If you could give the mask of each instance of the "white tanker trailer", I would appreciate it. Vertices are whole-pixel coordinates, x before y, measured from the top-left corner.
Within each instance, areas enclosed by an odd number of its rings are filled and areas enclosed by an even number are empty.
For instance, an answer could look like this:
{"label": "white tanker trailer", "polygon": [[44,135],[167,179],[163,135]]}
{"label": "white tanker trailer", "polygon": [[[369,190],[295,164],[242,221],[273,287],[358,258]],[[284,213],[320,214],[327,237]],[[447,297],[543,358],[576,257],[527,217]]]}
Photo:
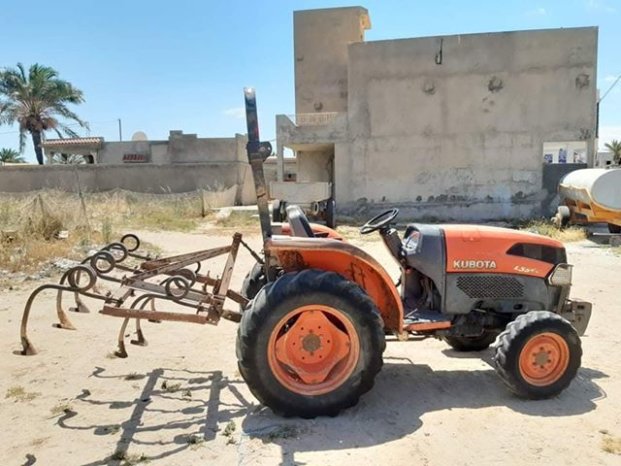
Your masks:
{"label": "white tanker trailer", "polygon": [[591,168],[589,169],[582,169],[571,172],[561,179],[559,185],[560,205],[554,220],[560,227],[570,223],[580,224],[597,223],[607,223],[611,233],[621,233],[621,169],[607,169]]}

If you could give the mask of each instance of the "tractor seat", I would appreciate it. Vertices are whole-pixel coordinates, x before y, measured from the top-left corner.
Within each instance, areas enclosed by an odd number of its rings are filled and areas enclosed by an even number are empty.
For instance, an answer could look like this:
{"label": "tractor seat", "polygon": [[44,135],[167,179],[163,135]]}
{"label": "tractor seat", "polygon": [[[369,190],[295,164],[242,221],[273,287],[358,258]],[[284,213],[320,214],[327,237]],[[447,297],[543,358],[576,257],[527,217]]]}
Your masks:
{"label": "tractor seat", "polygon": [[308,220],[303,211],[299,206],[295,205],[288,205],[286,208],[287,215],[290,226],[294,236],[299,237],[307,237],[311,238],[315,237],[314,233]]}

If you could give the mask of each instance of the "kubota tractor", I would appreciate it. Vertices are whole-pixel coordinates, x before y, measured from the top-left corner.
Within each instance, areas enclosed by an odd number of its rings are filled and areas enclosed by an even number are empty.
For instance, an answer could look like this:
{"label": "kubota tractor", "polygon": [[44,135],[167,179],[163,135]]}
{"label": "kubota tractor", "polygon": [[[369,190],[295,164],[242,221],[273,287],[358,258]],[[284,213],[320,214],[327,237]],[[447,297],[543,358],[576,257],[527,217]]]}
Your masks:
{"label": "kubota tractor", "polygon": [[441,338],[458,351],[483,350],[496,341],[493,359],[500,378],[518,396],[535,399],[555,396],[569,385],[580,367],[582,351],[579,336],[585,332],[591,313],[591,303],[569,300],[572,270],[562,243],[543,236],[508,229],[482,226],[410,224],[402,235],[392,226],[399,212],[393,208],[372,219],[359,229],[362,234],[378,233],[402,271],[397,286],[375,258],[327,230],[318,231],[294,205],[288,208],[290,236],[272,234],[262,164],[271,149],[259,140],[254,90],[245,90],[249,140],[248,155],[254,174],[264,245],[265,262],[252,279],[254,288],[244,290],[251,300],[242,315],[237,338],[237,354],[240,371],[255,396],[278,414],[308,417],[334,414],[357,403],[360,396],[370,390],[380,369],[388,333],[403,341],[410,335]]}
{"label": "kubota tractor", "polygon": [[[136,251],[141,244],[135,235],[125,235],[119,243],[112,243],[64,273],[59,282],[39,285],[27,299],[20,325],[21,354],[32,355],[37,352],[28,335],[28,324],[33,302],[43,290],[56,290],[57,329],[75,329],[63,307],[62,293],[73,293],[78,311],[87,309],[81,297],[104,301],[100,314],[122,319],[115,356],[127,357],[125,342],[129,320],[135,320],[135,345],[147,346],[141,321],[159,322],[168,321],[215,325],[223,319],[238,323],[237,354],[239,370],[255,397],[281,415],[309,417],[332,415],[355,404],[361,395],[370,390],[381,367],[387,335],[396,334],[396,340],[407,340],[409,336],[442,338],[458,351],[483,350],[495,341],[494,360],[499,376],[515,394],[528,398],[545,398],[558,394],[570,384],[581,363],[580,335],[585,333],[592,309],[589,303],[570,300],[571,272],[562,243],[549,238],[513,230],[481,226],[410,224],[402,237],[393,225],[399,211],[393,208],[372,219],[361,228],[361,234],[378,233],[401,270],[397,285],[373,256],[345,241],[331,228],[310,225],[300,207],[287,206],[289,224],[271,225],[262,163],[272,151],[269,143],[260,142],[254,91],[245,90],[249,142],[247,150],[254,177],[263,241],[263,257],[254,252],[236,232],[230,245],[154,259]],[[239,294],[229,288],[239,247],[246,248],[258,261]],[[223,273],[215,278],[200,270],[207,260],[226,255]],[[98,279],[119,285],[114,291],[102,292],[95,287]],[[129,256],[144,261],[135,267],[123,262]],[[225,308],[227,300],[240,304],[241,312]]]}

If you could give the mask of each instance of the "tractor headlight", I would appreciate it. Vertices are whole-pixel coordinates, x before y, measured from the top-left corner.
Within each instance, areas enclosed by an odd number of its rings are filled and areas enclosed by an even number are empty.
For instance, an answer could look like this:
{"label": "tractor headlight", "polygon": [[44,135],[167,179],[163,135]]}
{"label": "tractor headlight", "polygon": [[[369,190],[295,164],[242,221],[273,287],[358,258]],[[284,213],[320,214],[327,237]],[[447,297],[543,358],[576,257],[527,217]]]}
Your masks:
{"label": "tractor headlight", "polygon": [[551,285],[558,286],[566,286],[571,285],[572,275],[572,266],[568,264],[558,264],[550,275],[548,280]]}

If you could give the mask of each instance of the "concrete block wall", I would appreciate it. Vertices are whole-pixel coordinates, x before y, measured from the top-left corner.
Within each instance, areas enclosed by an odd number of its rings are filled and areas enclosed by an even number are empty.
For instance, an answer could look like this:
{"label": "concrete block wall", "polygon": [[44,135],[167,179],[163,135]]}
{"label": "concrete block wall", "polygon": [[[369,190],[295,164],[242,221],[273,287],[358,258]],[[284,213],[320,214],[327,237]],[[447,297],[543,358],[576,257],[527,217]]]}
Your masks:
{"label": "concrete block wall", "polygon": [[348,137],[344,144],[337,144],[335,164],[336,200],[342,212],[353,206],[363,197],[371,205],[402,204],[413,215],[465,220],[511,217],[529,217],[540,213],[544,197],[542,151],[544,141],[591,140],[595,126],[597,28],[572,28],[568,29],[464,35],[358,43],[349,45]]}
{"label": "concrete block wall", "polygon": [[346,7],[298,11],[294,12],[294,53],[296,100],[296,113],[333,112],[345,111],[347,107],[348,76],[347,61],[347,48],[350,43],[364,41],[364,30],[370,27],[367,9],[359,7]]}
{"label": "concrete block wall", "polygon": [[109,165],[73,165],[35,166],[0,166],[0,192],[20,193],[46,189],[54,189],[77,193],[79,188],[84,192],[101,192],[118,188],[141,193],[178,193],[189,192],[201,189],[212,191],[226,191],[235,186],[236,191],[235,200],[236,204],[249,205],[257,203],[251,172],[249,165],[238,162],[214,162],[210,163],[192,163],[168,165],[139,164]]}

